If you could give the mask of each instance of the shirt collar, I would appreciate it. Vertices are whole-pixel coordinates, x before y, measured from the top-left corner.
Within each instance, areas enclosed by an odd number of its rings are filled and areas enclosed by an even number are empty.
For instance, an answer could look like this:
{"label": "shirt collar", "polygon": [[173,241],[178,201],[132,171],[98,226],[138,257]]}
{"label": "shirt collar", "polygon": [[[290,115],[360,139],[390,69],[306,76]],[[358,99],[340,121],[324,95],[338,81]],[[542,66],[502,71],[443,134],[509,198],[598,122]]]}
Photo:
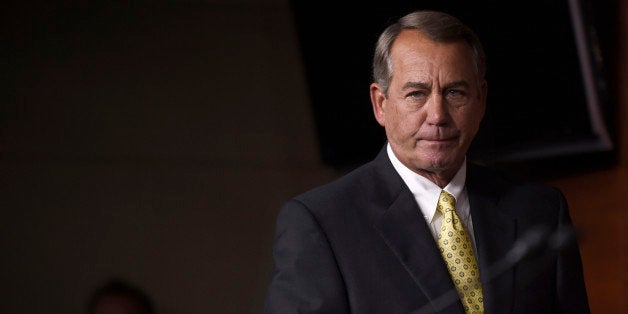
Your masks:
{"label": "shirt collar", "polygon": [[436,213],[436,207],[441,190],[445,190],[454,196],[454,198],[459,199],[463,191],[466,178],[466,156],[461,166],[450,182],[442,189],[437,185],[425,177],[411,170],[402,163],[395,155],[389,143],[388,142],[387,147],[388,156],[392,164],[412,193],[420,208],[422,213],[429,223],[432,221]]}

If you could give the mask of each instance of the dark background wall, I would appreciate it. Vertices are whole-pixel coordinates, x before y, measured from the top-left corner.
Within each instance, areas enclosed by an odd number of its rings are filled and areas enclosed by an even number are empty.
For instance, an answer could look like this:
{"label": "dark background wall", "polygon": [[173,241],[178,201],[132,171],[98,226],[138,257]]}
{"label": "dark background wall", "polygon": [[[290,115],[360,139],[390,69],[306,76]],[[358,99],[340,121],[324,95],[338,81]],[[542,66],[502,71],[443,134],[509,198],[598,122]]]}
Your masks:
{"label": "dark background wall", "polygon": [[[3,257],[0,261],[0,313],[81,313],[92,290],[112,276],[122,277],[144,288],[155,300],[159,314],[218,313],[260,313],[271,264],[270,252],[276,212],[282,202],[291,196],[343,174],[323,161],[312,101],[293,11],[287,0],[189,1],[139,3],[75,1],[23,2],[8,3],[0,13],[3,90],[0,107],[0,243]],[[562,188],[573,207],[574,222],[584,231],[583,248],[586,278],[594,312],[618,312],[626,307],[623,295],[627,273],[621,273],[622,281],[603,264],[617,256],[600,236],[625,237],[609,225],[627,211],[627,104],[625,59],[625,19],[605,16],[619,32],[610,55],[615,66],[610,75],[616,105],[613,114],[616,129],[616,161],[597,168],[552,178],[550,182]],[[582,192],[601,192],[601,196]]]}
{"label": "dark background wall", "polygon": [[307,95],[290,12],[283,1],[190,1],[129,4],[125,2],[53,1],[44,3],[17,3],[2,11],[3,75],[8,77],[1,118],[0,167],[1,196],[0,243],[3,252],[0,261],[0,313],[81,313],[91,290],[112,276],[119,276],[144,287],[155,300],[160,313],[259,313],[270,266],[270,249],[276,211],[283,199],[332,177],[330,171],[320,165]]}

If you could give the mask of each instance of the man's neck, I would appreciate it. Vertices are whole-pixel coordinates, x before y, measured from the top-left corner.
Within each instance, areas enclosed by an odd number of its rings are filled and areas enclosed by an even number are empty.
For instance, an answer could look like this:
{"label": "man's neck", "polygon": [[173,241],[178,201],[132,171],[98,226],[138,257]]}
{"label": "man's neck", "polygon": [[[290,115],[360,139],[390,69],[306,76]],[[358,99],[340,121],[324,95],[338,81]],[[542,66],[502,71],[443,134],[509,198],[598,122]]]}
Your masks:
{"label": "man's neck", "polygon": [[414,172],[424,177],[433,182],[441,188],[445,188],[453,178],[456,174],[459,168],[458,166],[455,170],[447,170],[439,172],[435,172],[422,169],[415,169],[409,168]]}
{"label": "man's neck", "polygon": [[412,168],[400,161],[392,149],[392,147],[388,143],[387,150],[389,158],[393,159],[401,165],[411,171],[429,180],[441,188],[441,189],[448,185],[460,169],[460,167],[464,164],[466,159],[464,159],[455,167],[448,169],[440,171],[435,171],[431,170],[423,169]]}

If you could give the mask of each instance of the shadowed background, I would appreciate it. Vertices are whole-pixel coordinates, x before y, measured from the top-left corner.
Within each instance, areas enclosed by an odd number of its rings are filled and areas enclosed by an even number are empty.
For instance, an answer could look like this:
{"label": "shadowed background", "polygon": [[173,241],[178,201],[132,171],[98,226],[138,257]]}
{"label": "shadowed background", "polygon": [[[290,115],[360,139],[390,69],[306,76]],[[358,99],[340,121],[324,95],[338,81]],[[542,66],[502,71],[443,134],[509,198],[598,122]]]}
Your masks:
{"label": "shadowed background", "polygon": [[[4,254],[0,262],[0,313],[82,313],[91,291],[112,276],[125,278],[145,289],[163,314],[222,313],[260,313],[271,266],[271,248],[276,213],[283,200],[339,176],[344,172],[321,157],[322,143],[299,39],[294,13],[288,0],[135,2],[52,1],[43,3],[22,2],[5,5],[1,13],[3,95],[0,110],[0,248]],[[571,206],[574,222],[581,231],[585,275],[592,308],[595,313],[620,312],[626,309],[627,272],[608,266],[626,263],[626,254],[614,251],[618,245],[603,239],[610,236],[627,243],[618,223],[625,219],[628,207],[627,138],[626,16],[595,16],[615,29],[618,34],[607,45],[611,97],[616,149],[612,164],[557,174],[548,173],[544,180],[563,189]],[[352,77],[341,68],[327,75]],[[599,10],[607,15],[626,11],[625,3],[621,10]],[[327,100],[334,106],[343,106],[331,94]],[[358,35],[360,26],[340,31]],[[317,48],[332,51],[343,48],[334,46]],[[369,160],[372,152],[364,150],[361,156]],[[377,124],[372,117],[359,123]],[[328,90],[341,93],[332,84]],[[368,113],[371,104],[363,103]]]}

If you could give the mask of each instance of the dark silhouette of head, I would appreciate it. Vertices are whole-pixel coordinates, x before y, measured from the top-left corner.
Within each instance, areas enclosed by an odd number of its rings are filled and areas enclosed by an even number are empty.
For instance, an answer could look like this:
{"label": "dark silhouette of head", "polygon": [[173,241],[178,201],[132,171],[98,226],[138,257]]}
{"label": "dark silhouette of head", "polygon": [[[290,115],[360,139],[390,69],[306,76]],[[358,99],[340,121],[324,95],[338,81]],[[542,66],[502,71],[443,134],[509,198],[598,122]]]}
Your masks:
{"label": "dark silhouette of head", "polygon": [[148,295],[141,289],[121,279],[112,279],[94,291],[88,303],[87,310],[87,314],[154,314],[154,309],[152,301]]}

